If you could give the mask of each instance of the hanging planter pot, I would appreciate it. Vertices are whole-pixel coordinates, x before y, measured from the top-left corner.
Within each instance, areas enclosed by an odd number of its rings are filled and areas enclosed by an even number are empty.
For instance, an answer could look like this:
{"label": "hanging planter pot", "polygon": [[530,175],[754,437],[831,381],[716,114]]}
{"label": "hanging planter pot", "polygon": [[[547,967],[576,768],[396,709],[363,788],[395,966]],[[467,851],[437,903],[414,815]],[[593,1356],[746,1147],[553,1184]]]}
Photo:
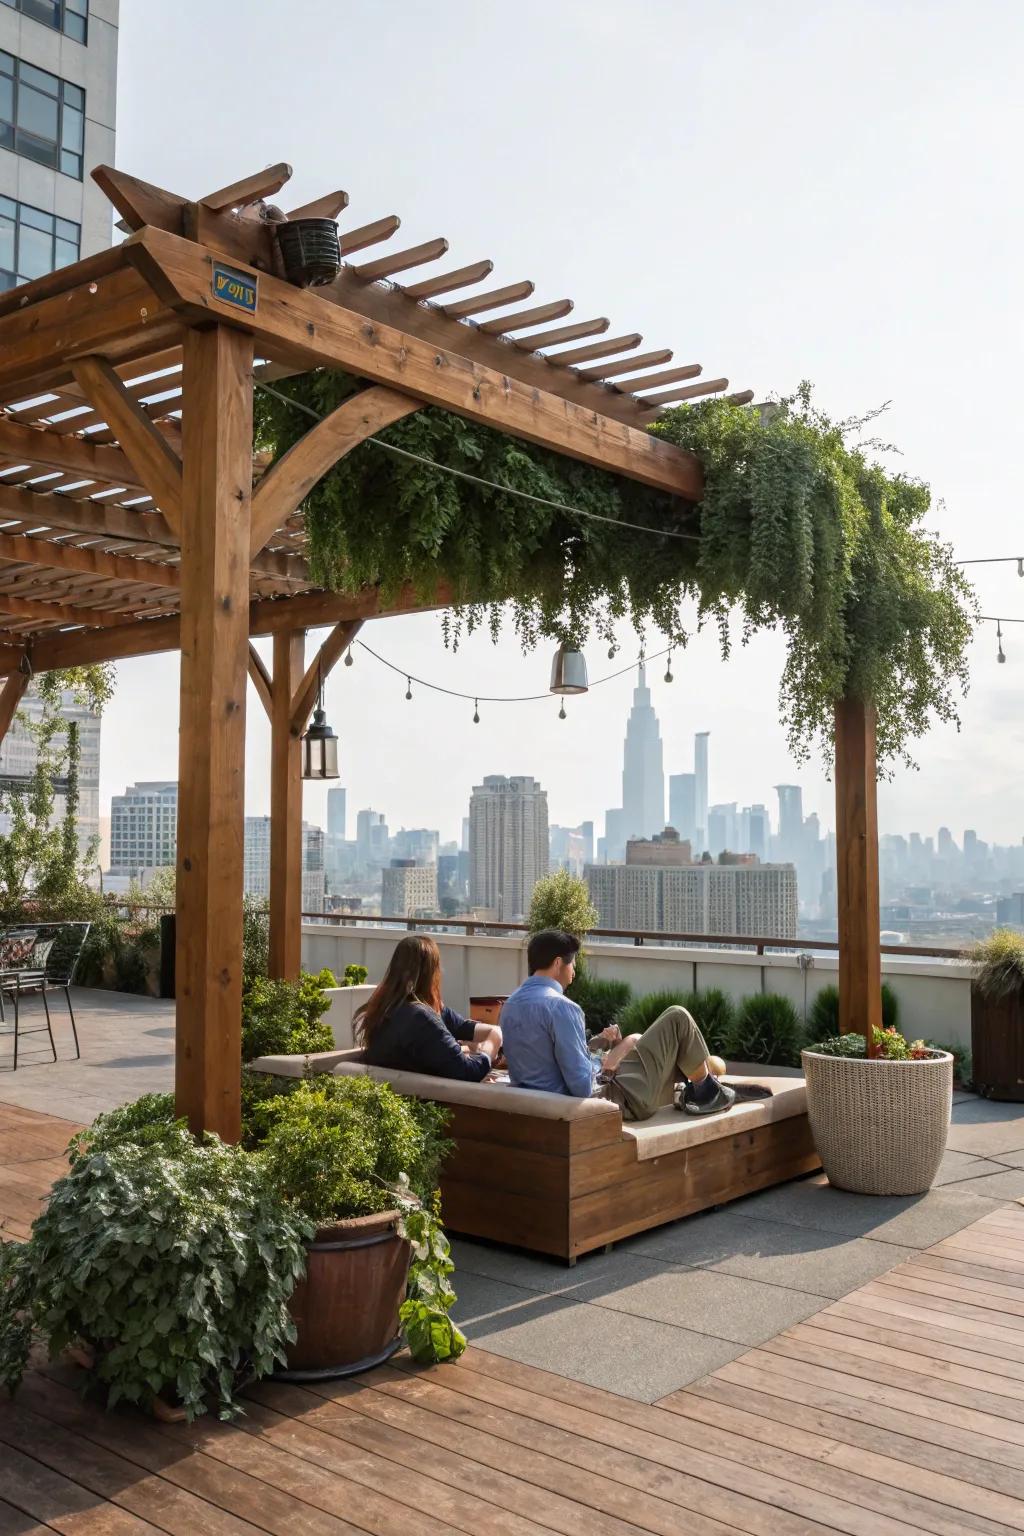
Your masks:
{"label": "hanging planter pot", "polygon": [[341,264],[337,225],[335,221],[327,218],[306,218],[282,223],[275,226],[279,249],[288,281],[299,287],[313,287],[328,284],[338,275]]}

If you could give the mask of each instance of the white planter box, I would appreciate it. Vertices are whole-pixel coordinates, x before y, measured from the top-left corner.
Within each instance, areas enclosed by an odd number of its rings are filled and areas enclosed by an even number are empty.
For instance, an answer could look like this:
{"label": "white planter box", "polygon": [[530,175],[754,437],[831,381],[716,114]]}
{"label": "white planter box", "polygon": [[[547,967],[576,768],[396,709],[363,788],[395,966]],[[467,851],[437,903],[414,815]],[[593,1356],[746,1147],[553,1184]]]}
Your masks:
{"label": "white planter box", "polygon": [[353,1014],[369,999],[375,989],[373,984],[324,989],[330,1001],[330,1007],[323,1019],[332,1029],[336,1048],[342,1050],[354,1048]]}

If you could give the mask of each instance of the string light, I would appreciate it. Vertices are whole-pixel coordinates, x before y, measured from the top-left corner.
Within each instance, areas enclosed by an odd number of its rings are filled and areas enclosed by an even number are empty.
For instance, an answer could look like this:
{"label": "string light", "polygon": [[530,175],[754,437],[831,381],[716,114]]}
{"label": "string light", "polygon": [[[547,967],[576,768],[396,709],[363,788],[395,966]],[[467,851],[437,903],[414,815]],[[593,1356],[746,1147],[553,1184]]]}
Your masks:
{"label": "string light", "polygon": [[478,706],[478,700],[474,699],[474,708],[473,723],[477,725],[480,721]]}
{"label": "string light", "polygon": [[1001,622],[997,619],[997,642],[998,646],[997,663],[1005,663],[1006,659],[1002,646]]}
{"label": "string light", "polygon": [[345,658],[345,667],[352,667],[354,659],[352,653],[351,645],[350,644],[346,651]]}
{"label": "string light", "polygon": [[565,720],[567,717],[564,702],[564,700],[562,700],[558,715],[559,720]]}
{"label": "string light", "polygon": [[405,695],[406,701],[411,701],[412,697],[411,682],[411,677],[407,677],[407,690]]}
{"label": "string light", "polygon": [[1018,570],[1018,577],[1024,577],[1024,557],[1020,557],[1017,562]]}
{"label": "string light", "polygon": [[668,654],[668,660],[665,674],[664,675],[664,681],[668,684],[672,683],[674,679],[671,669],[671,649]]}

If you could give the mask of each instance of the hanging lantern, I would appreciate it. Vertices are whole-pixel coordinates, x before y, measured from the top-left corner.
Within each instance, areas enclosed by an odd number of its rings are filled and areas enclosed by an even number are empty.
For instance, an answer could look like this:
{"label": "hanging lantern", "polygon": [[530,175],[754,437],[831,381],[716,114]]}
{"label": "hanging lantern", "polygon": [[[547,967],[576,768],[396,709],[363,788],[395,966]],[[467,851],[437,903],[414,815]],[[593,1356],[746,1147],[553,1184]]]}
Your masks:
{"label": "hanging lantern", "polygon": [[997,662],[1001,664],[1005,664],[1006,658],[1002,648],[1001,625],[999,620],[997,620],[997,641],[998,647]]}
{"label": "hanging lantern", "polygon": [[576,695],[589,691],[586,664],[583,654],[572,646],[563,642],[558,648],[553,659],[549,692],[560,695]]}
{"label": "hanging lantern", "polygon": [[328,724],[323,706],[323,683],[321,674],[318,685],[318,700],[312,721],[302,736],[302,779],[307,780],[326,780],[339,778],[338,755],[338,739]]}

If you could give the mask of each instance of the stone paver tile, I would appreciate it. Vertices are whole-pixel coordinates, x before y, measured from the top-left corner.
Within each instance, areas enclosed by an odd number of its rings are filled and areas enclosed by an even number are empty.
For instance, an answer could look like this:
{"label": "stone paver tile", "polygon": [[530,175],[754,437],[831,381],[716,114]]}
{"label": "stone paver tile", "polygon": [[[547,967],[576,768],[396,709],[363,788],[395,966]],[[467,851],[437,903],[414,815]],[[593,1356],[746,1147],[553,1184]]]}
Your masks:
{"label": "stone paver tile", "polygon": [[757,1220],[723,1209],[702,1223],[693,1219],[647,1233],[630,1242],[630,1250],[684,1265],[698,1265],[721,1272],[834,1299],[842,1297],[917,1252],[914,1248],[876,1243],[839,1233],[820,1231],[766,1218]]}
{"label": "stone paver tile", "polygon": [[608,1292],[595,1304],[598,1308],[669,1323],[739,1344],[757,1345],[821,1309],[833,1298],[765,1283],[719,1270],[664,1268],[658,1273]]}
{"label": "stone paver tile", "polygon": [[1005,1201],[1013,1201],[1024,1199],[1024,1168],[999,1168],[996,1164],[986,1165],[996,1170],[980,1177],[973,1178],[946,1186],[947,1188]]}
{"label": "stone paver tile", "polygon": [[455,1315],[474,1346],[633,1399],[652,1402],[711,1372],[743,1352],[747,1346],[650,1319],[526,1291],[485,1278],[463,1274]]}
{"label": "stone paver tile", "polygon": [[997,1209],[1000,1202],[959,1190],[935,1188],[920,1196],[893,1197],[855,1194],[832,1188],[822,1174],[790,1182],[734,1204],[736,1214],[763,1220],[769,1218],[827,1232],[841,1233],[913,1248],[926,1248],[982,1217],[987,1211]]}

